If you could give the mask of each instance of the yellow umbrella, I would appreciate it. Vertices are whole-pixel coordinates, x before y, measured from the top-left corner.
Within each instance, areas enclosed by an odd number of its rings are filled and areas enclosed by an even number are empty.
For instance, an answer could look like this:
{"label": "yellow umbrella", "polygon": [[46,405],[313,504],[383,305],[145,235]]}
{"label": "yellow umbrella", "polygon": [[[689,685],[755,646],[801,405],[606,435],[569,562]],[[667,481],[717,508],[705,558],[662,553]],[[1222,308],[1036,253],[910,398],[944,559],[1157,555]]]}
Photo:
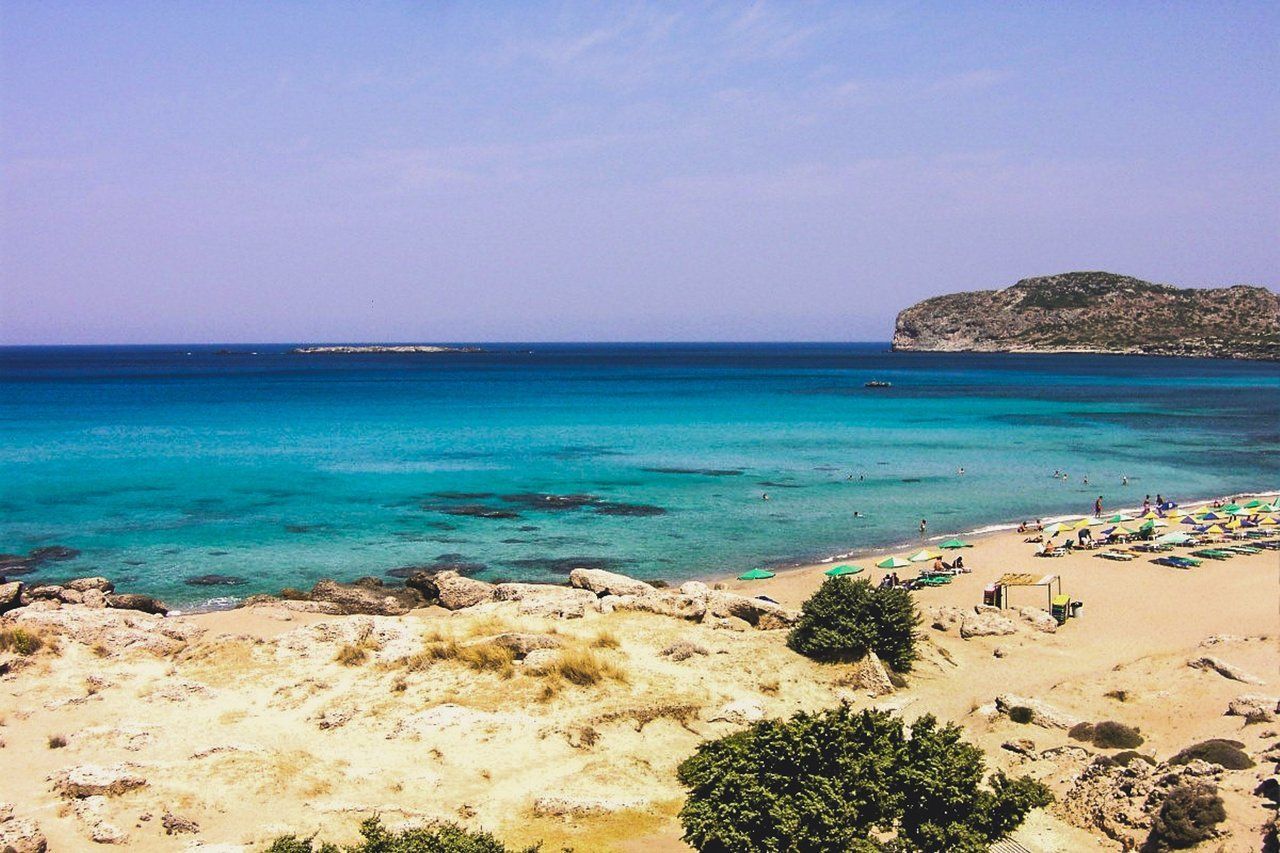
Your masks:
{"label": "yellow umbrella", "polygon": [[1214,524],[1207,528],[1205,532],[1212,534],[1221,534],[1225,532],[1221,526]]}
{"label": "yellow umbrella", "polygon": [[1154,519],[1159,517],[1159,514],[1153,510],[1148,510],[1146,513],[1140,516],[1141,519]]}
{"label": "yellow umbrella", "polygon": [[1257,521],[1258,525],[1275,525],[1278,523],[1274,516],[1266,515],[1261,517]]}
{"label": "yellow umbrella", "polygon": [[1072,526],[1059,522],[1048,526],[1044,531],[1045,535],[1053,536],[1064,531],[1073,529]]}
{"label": "yellow umbrella", "polygon": [[908,559],[912,562],[923,562],[935,559],[938,555],[923,549],[922,550],[912,555]]}
{"label": "yellow umbrella", "polygon": [[1102,523],[1100,519],[1093,519],[1088,517],[1084,517],[1075,525],[1075,529],[1082,529],[1093,525]]}
{"label": "yellow umbrella", "polygon": [[1241,527],[1242,523],[1238,518],[1233,519],[1224,526],[1228,529],[1237,529]]}

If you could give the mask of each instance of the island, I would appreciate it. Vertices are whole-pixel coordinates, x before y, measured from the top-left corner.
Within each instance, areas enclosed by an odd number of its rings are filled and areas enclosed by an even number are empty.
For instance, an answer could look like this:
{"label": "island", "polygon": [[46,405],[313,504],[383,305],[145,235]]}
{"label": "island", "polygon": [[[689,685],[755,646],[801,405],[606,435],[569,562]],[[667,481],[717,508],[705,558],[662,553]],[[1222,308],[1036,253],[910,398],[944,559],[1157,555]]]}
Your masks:
{"label": "island", "polygon": [[903,310],[897,317],[892,346],[894,351],[973,352],[1083,352],[1270,360],[1280,360],[1280,295],[1262,287],[1241,285],[1221,288],[1179,288],[1107,272],[1073,272],[1021,280],[1007,288],[957,293],[930,298]]}
{"label": "island", "polygon": [[298,347],[291,350],[292,354],[429,354],[452,353],[473,353],[484,352],[482,348],[473,346],[455,347],[436,345],[323,345]]}

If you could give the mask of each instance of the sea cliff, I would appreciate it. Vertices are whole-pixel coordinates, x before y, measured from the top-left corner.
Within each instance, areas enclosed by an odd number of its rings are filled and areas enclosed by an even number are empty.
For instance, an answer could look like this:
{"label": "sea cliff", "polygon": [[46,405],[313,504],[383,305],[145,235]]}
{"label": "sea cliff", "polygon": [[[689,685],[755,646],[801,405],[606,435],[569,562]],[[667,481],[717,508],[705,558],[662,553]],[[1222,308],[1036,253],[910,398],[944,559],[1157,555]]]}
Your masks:
{"label": "sea cliff", "polygon": [[1073,272],[1023,280],[1003,289],[965,292],[929,298],[899,313],[893,339],[894,351],[1058,352],[1090,352],[1271,360],[1280,359],[1280,295],[1262,287],[1240,286],[1213,289],[1179,288],[1106,272]]}

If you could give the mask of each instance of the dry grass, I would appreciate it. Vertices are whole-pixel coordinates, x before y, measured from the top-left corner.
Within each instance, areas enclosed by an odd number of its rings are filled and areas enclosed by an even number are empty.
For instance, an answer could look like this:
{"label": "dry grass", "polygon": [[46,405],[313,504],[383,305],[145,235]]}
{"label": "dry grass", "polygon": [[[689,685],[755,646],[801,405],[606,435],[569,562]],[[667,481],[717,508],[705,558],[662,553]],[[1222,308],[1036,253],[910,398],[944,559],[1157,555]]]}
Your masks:
{"label": "dry grass", "polygon": [[613,663],[603,658],[589,649],[570,649],[563,651],[547,671],[548,675],[560,678],[569,683],[580,686],[593,686],[607,679],[624,683],[628,680],[625,672]]}
{"label": "dry grass", "polygon": [[758,688],[762,693],[770,695],[776,695],[780,690],[780,681],[776,678],[760,681]]}
{"label": "dry grass", "polygon": [[478,643],[463,645],[454,640],[428,643],[424,652],[406,660],[406,666],[412,671],[429,666],[431,662],[453,662],[460,663],[477,672],[494,672],[504,679],[514,676],[514,652],[510,649],[491,643]]}
{"label": "dry grass", "polygon": [[597,724],[604,724],[621,721],[629,721],[633,723],[637,732],[641,732],[648,723],[661,719],[668,719],[677,723],[683,728],[693,733],[698,734],[690,726],[691,721],[697,720],[702,709],[700,705],[692,703],[665,703],[627,708],[602,714],[591,721]]}
{"label": "dry grass", "polygon": [[18,627],[0,630],[0,652],[7,652],[11,651],[21,656],[31,656],[50,645],[40,633],[24,628]]}
{"label": "dry grass", "polygon": [[345,666],[358,666],[368,660],[371,652],[375,652],[382,648],[382,643],[373,634],[371,630],[366,629],[358,636],[354,642],[343,645],[338,651],[335,660]]}
{"label": "dry grass", "polygon": [[591,640],[590,645],[593,648],[608,649],[615,649],[619,648],[621,644],[619,639],[615,633],[606,629],[601,631]]}

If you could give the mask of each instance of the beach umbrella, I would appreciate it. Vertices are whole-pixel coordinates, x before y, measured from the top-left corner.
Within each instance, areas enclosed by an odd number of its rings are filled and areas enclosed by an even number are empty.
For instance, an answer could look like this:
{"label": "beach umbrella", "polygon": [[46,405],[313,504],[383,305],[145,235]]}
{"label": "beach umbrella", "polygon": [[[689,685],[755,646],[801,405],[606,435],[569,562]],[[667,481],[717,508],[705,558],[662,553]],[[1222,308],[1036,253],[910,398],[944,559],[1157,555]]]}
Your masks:
{"label": "beach umbrella", "polygon": [[1238,508],[1226,510],[1227,513],[1233,516],[1245,516],[1253,514],[1253,511],[1240,507],[1236,507]]}
{"label": "beach umbrella", "polygon": [[1263,504],[1255,509],[1257,514],[1271,514],[1278,511],[1276,506],[1272,504]]}
{"label": "beach umbrella", "polygon": [[1093,525],[1103,523],[1099,520],[1093,519],[1088,517],[1084,517],[1075,524],[1075,529],[1083,529]]}
{"label": "beach umbrella", "polygon": [[1160,519],[1152,519],[1143,524],[1140,529],[1145,530],[1151,530],[1151,529],[1167,527],[1168,525],[1166,522]]}
{"label": "beach umbrella", "polygon": [[1223,520],[1224,516],[1218,513],[1210,511],[1201,515],[1201,520],[1216,521]]}
{"label": "beach umbrella", "polygon": [[1177,503],[1171,501],[1167,501],[1161,504],[1160,504],[1158,508],[1163,511],[1165,511],[1179,507]]}
{"label": "beach umbrella", "polygon": [[1232,513],[1241,509],[1242,507],[1238,504],[1233,503],[1222,507],[1222,511],[1228,513]]}
{"label": "beach umbrella", "polygon": [[1278,522],[1272,515],[1263,515],[1257,521],[1257,525],[1266,526],[1276,525]]}
{"label": "beach umbrella", "polygon": [[949,549],[954,549],[970,547],[973,546],[959,539],[952,539],[938,545],[940,548]]}
{"label": "beach umbrella", "polygon": [[1118,525],[1112,527],[1102,531],[1103,535],[1114,537],[1124,535],[1132,535],[1132,531]]}
{"label": "beach umbrella", "polygon": [[1061,532],[1073,529],[1072,525],[1068,525],[1060,522],[1049,525],[1044,531],[1045,535],[1054,536]]}
{"label": "beach umbrella", "polygon": [[860,567],[847,565],[839,565],[825,571],[824,574],[828,576],[835,577],[858,574],[864,570]]}
{"label": "beach umbrella", "polygon": [[1145,519],[1154,519],[1159,517],[1159,514],[1154,510],[1149,510],[1144,514],[1139,517]]}
{"label": "beach umbrella", "polygon": [[1262,505],[1264,503],[1260,500],[1255,499],[1243,504],[1247,508],[1256,508]]}
{"label": "beach umbrella", "polygon": [[751,569],[738,576],[738,580],[760,580],[773,578],[776,574],[763,569]]}
{"label": "beach umbrella", "polygon": [[923,549],[907,558],[912,562],[925,562],[935,559],[938,555],[932,553],[925,549]]}
{"label": "beach umbrella", "polygon": [[1233,529],[1238,529],[1242,526],[1242,522],[1238,517],[1226,523],[1225,528],[1235,530]]}
{"label": "beach umbrella", "polygon": [[1133,517],[1123,514],[1117,514],[1106,520],[1109,522],[1114,524],[1134,520]]}
{"label": "beach umbrella", "polygon": [[1185,533],[1179,532],[1173,532],[1157,537],[1155,541],[1159,544],[1170,544],[1177,545],[1184,544],[1190,541],[1192,537]]}
{"label": "beach umbrella", "polygon": [[909,566],[909,561],[896,556],[891,556],[875,564],[879,568],[889,569],[904,568]]}
{"label": "beach umbrella", "polygon": [[1215,524],[1208,527],[1204,530],[1205,533],[1214,534],[1221,534],[1225,532],[1221,526]]}

